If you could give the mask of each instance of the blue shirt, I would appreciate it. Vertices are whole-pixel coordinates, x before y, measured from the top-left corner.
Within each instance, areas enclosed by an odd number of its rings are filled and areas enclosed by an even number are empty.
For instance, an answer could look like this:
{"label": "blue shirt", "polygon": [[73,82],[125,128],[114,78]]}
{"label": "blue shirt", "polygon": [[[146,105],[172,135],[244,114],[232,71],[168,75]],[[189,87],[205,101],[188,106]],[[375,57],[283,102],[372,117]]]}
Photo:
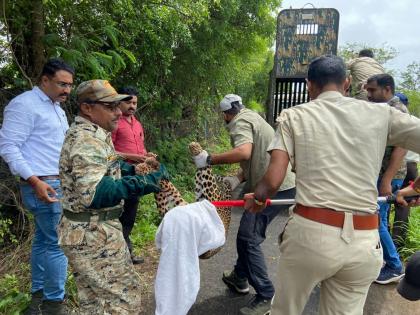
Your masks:
{"label": "blue shirt", "polygon": [[59,162],[60,154],[66,131],[69,128],[66,115],[58,102],[53,103],[51,99],[38,87],[35,87],[31,90],[23,93],[12,99],[5,109],[3,123],[0,133],[0,155],[7,162],[12,173],[26,179],[33,175],[39,176],[54,175],[59,175]]}

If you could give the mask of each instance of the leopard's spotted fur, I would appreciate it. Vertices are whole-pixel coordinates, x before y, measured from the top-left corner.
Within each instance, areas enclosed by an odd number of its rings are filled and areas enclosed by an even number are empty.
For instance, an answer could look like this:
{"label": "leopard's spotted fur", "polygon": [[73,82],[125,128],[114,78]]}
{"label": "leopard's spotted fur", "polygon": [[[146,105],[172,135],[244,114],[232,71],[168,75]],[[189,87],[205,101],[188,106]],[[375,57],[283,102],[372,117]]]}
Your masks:
{"label": "leopard's spotted fur", "polygon": [[[195,176],[195,190],[196,200],[199,201],[206,199],[210,201],[225,200],[231,199],[231,189],[230,185],[224,182],[221,176],[213,174],[211,166],[205,166],[207,167],[197,169]],[[227,238],[227,233],[229,229],[231,217],[231,207],[219,207],[217,210],[218,214],[222,221],[225,228],[225,235]],[[202,152],[202,148],[200,144],[196,142],[192,142],[189,146],[190,152],[194,156]],[[211,257],[221,250],[221,246],[219,248],[209,251],[201,255],[200,258],[207,259]]]}
{"label": "leopard's spotted fur", "polygon": [[[175,207],[180,205],[184,205],[188,203],[182,198],[180,193],[177,189],[169,180],[165,179],[161,179],[159,183],[161,190],[157,193],[155,193],[155,199],[158,211],[162,217],[170,210]],[[153,157],[149,157],[143,162],[136,165],[135,168],[136,174],[143,175],[147,174],[151,172],[159,169],[159,162]]]}
{"label": "leopard's spotted fur", "polygon": [[[210,201],[223,200],[227,200],[231,198],[231,189],[229,184],[223,182],[222,177],[217,175],[213,174],[211,167],[207,166],[208,167],[197,169],[195,177],[195,189],[196,201],[200,201],[206,199]],[[187,204],[175,186],[169,181],[163,178],[159,183],[161,188],[160,192],[154,194],[158,211],[163,216],[171,209],[179,205],[183,205]],[[159,169],[159,163],[156,159],[156,156],[150,156],[143,162],[136,165],[135,169],[137,174],[144,175],[153,171]],[[228,207],[221,207],[216,209],[222,221],[225,228],[225,235],[227,236],[231,218],[231,209]],[[190,151],[193,156],[199,154],[202,150],[201,145],[193,141],[189,146]],[[222,247],[206,252],[199,257],[202,259],[208,259],[220,251]]]}

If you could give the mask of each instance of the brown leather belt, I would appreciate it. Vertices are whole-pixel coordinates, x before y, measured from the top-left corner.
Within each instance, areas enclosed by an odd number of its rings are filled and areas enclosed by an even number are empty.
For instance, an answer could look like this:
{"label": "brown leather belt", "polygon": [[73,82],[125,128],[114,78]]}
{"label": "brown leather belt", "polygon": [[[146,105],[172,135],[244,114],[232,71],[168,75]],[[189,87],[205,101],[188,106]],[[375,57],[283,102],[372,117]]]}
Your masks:
{"label": "brown leather belt", "polygon": [[[44,176],[36,176],[41,180],[53,180],[60,179],[59,175],[48,175]],[[20,180],[25,182],[27,181],[22,178],[20,178]]]}
{"label": "brown leather belt", "polygon": [[[328,225],[341,228],[343,227],[345,215],[344,212],[332,210],[333,209],[324,208],[310,207],[299,204],[297,204],[293,212],[307,219]],[[353,214],[353,226],[355,230],[369,230],[378,229],[379,225],[379,218],[377,214],[367,215],[357,215]]]}

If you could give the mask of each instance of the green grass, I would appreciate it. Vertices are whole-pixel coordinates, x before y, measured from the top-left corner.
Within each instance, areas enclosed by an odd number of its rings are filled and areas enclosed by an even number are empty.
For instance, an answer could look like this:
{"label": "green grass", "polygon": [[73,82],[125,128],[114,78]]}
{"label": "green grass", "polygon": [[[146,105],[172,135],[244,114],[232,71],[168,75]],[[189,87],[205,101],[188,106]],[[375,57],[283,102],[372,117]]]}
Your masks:
{"label": "green grass", "polygon": [[[399,254],[400,252],[401,258],[405,261],[415,252],[420,250],[420,207],[413,207],[410,211],[409,221],[408,226],[408,230],[404,246],[399,249]],[[394,220],[394,211],[392,211],[390,215],[390,223],[392,224]]]}
{"label": "green grass", "polygon": [[404,260],[410,257],[415,252],[420,250],[420,207],[416,207],[411,209],[410,214],[407,236],[404,247],[400,249],[400,253],[404,259]]}

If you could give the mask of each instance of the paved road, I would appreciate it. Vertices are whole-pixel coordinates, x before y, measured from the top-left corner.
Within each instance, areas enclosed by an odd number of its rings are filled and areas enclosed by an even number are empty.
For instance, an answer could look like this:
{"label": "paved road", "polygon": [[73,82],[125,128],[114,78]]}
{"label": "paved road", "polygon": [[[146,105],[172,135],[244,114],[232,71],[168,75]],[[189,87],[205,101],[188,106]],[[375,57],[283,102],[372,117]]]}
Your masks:
{"label": "paved road", "polygon": [[[236,259],[236,234],[242,212],[240,209],[234,208],[232,212],[232,221],[227,241],[222,251],[208,260],[200,260],[201,280],[201,287],[196,302],[191,309],[188,315],[237,315],[240,308],[246,305],[251,296],[255,292],[251,289],[251,294],[245,295],[240,295],[233,292],[227,288],[221,279],[223,270],[227,270],[232,269]],[[287,211],[284,212],[277,216],[269,226],[267,232],[267,238],[263,244],[263,249],[271,278],[273,279],[277,276],[276,269],[279,256],[279,252],[277,239],[280,232],[283,228],[288,215]],[[312,294],[310,299],[303,314],[308,315],[317,314],[318,296],[318,290],[315,290]]]}
{"label": "paved road", "polygon": [[[251,294],[245,295],[240,295],[233,292],[228,289],[221,279],[223,271],[232,269],[236,259],[236,235],[241,215],[243,211],[233,207],[231,225],[226,243],[223,249],[213,257],[208,260],[200,260],[201,281],[200,290],[196,302],[187,315],[237,315],[240,308],[247,304],[247,302],[255,292],[251,289]],[[364,315],[420,315],[420,302],[410,302],[405,300],[396,293],[395,284],[392,284],[384,286],[373,284],[368,295],[364,311]],[[279,257],[278,241],[277,241],[279,233],[283,230],[288,214],[286,210],[277,216],[270,225],[267,230],[267,238],[263,244],[263,249],[271,278],[277,277],[277,265]],[[313,315],[318,314],[319,296],[319,289],[315,288],[311,295],[309,300],[302,315]],[[154,304],[153,302],[145,308],[147,308],[143,314],[149,315],[154,314]]]}

